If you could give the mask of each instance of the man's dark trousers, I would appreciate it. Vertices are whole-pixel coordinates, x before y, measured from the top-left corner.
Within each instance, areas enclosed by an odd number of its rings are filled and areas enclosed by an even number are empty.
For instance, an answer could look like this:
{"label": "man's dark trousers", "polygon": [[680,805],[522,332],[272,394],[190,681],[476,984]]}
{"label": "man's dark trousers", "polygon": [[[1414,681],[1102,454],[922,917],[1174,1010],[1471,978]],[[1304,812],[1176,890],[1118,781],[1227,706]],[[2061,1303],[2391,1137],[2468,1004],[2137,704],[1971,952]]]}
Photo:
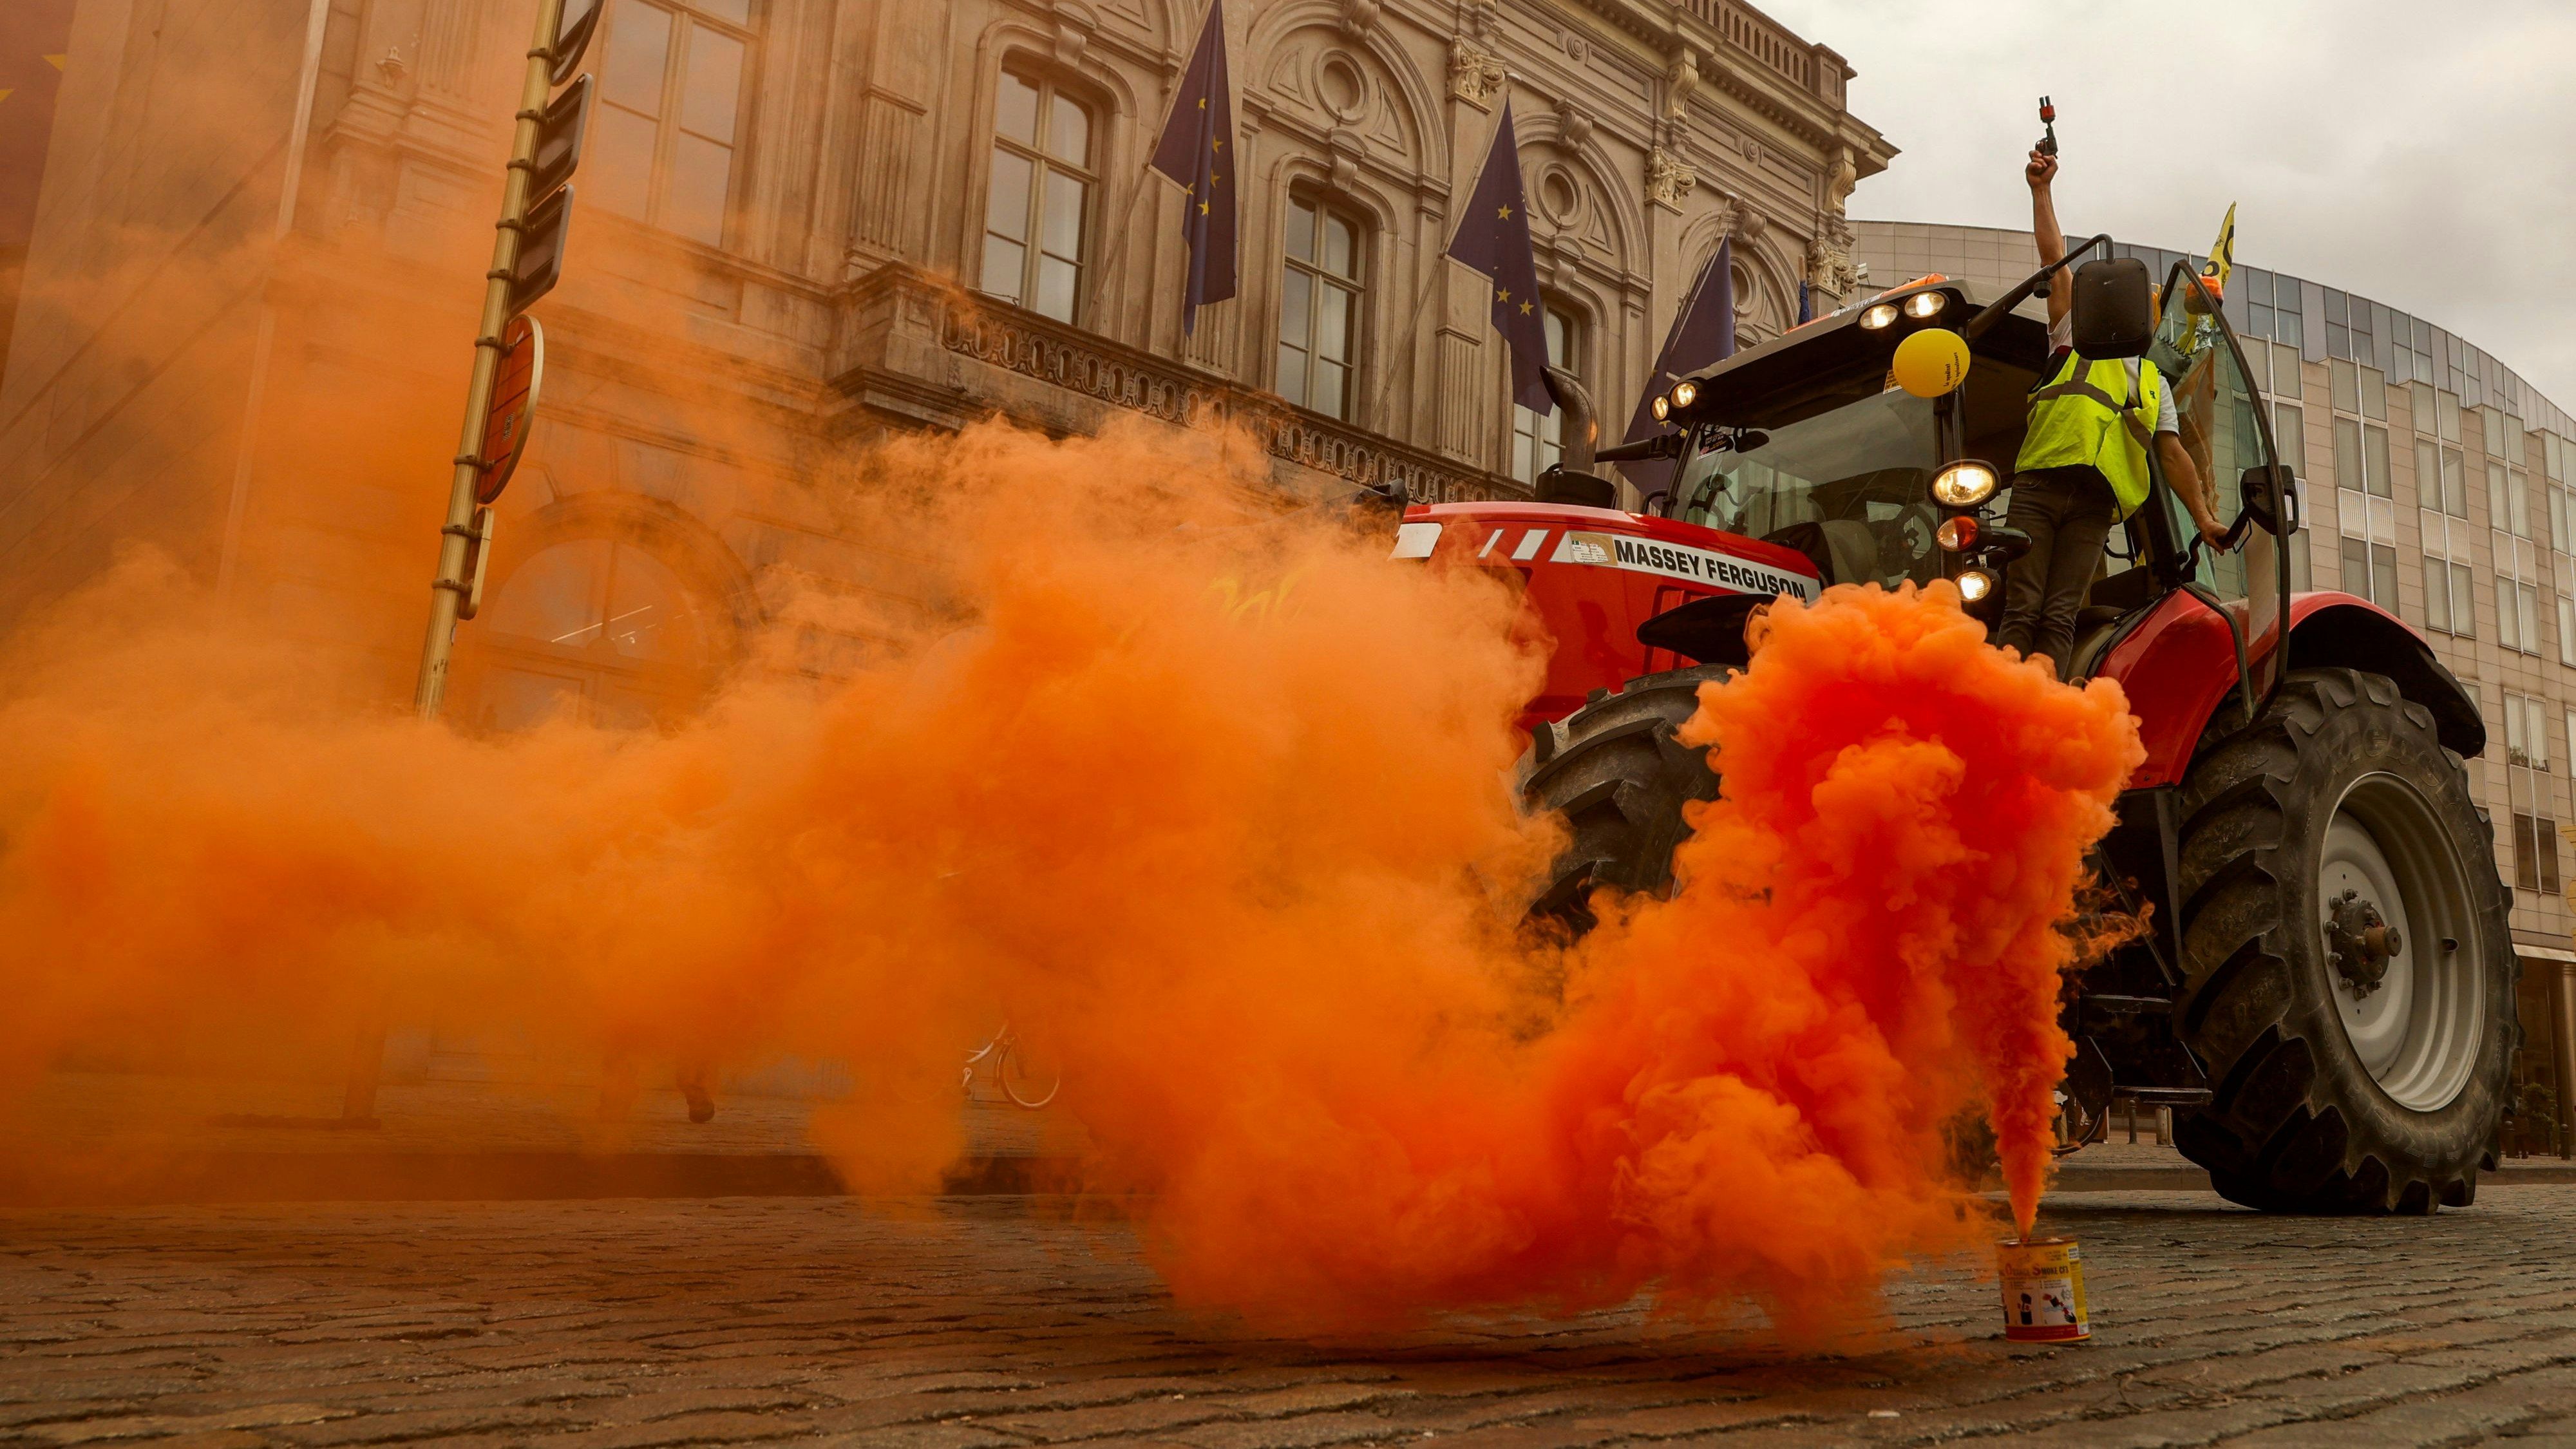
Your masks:
{"label": "man's dark trousers", "polygon": [[2005,585],[2005,609],[1993,642],[2020,650],[2027,657],[2045,656],[2053,660],[2061,680],[2069,673],[2075,619],[2085,589],[2100,562],[2102,547],[2117,514],[2117,501],[2108,480],[2094,466],[2074,465],[2024,472],[2014,478],[2006,525],[2029,534],[2033,547],[2009,569]]}

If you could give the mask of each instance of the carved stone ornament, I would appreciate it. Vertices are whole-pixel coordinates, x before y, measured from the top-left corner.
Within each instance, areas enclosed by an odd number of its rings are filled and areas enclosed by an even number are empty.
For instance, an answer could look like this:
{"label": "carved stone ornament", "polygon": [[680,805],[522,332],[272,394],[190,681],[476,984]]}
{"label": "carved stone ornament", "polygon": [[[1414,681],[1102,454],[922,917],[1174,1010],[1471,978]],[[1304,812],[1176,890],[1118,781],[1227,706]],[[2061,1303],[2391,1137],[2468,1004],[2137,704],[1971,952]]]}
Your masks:
{"label": "carved stone ornament", "polygon": [[1666,75],[1668,87],[1665,115],[1677,119],[1686,113],[1687,100],[1699,87],[1701,80],[1700,61],[1696,50],[1684,46],[1673,59]]}
{"label": "carved stone ornament", "polygon": [[1697,184],[1696,172],[1676,153],[1658,145],[1650,152],[1647,165],[1646,190],[1650,202],[1678,210]]}
{"label": "carved stone ornament", "polygon": [[1488,106],[1507,78],[1506,68],[1500,58],[1461,39],[1453,43],[1450,67],[1450,88],[1454,97],[1481,107]]}
{"label": "carved stone ornament", "polygon": [[1053,51],[1058,62],[1069,67],[1078,66],[1087,48],[1091,34],[1090,27],[1075,15],[1061,12],[1055,17]]}
{"label": "carved stone ornament", "polygon": [[1848,294],[1857,283],[1858,273],[1852,254],[1853,234],[1839,215],[1828,213],[1819,218],[1817,232],[1807,249],[1807,278],[1811,285],[1838,298]]}
{"label": "carved stone ornament", "polygon": [[1587,142],[1594,128],[1594,120],[1588,111],[1570,98],[1559,101],[1557,111],[1561,138],[1568,147],[1579,148]]}
{"label": "carved stone ornament", "polygon": [[1381,0],[1341,0],[1340,27],[1345,36],[1355,41],[1363,39],[1379,24],[1382,13]]}
{"label": "carved stone ornament", "polygon": [[1846,146],[1838,148],[1831,167],[1828,188],[1828,208],[1838,216],[1844,211],[1846,200],[1856,186],[1858,177],[1855,158],[1850,148]]}
{"label": "carved stone ornament", "polygon": [[1471,40],[1480,48],[1492,48],[1500,27],[1499,0],[1462,0],[1458,15],[1458,32]]}

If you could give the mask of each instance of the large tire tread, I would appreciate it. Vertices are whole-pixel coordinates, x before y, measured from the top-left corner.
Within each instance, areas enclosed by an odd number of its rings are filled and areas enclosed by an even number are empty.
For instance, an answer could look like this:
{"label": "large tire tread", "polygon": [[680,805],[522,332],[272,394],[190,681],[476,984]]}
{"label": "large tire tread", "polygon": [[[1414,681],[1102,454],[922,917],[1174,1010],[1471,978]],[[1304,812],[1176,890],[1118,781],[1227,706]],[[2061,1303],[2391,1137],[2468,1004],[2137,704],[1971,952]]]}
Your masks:
{"label": "large tire tread", "polygon": [[1522,766],[1522,788],[1529,809],[1562,813],[1572,836],[1530,912],[1579,935],[1594,923],[1587,902],[1597,886],[1628,893],[1667,894],[1671,888],[1673,851],[1690,832],[1685,805],[1717,797],[1720,777],[1708,765],[1706,748],[1681,744],[1678,729],[1696,712],[1699,686],[1733,674],[1734,666],[1707,664],[1640,677],[1595,697],[1565,719],[1540,726]]}
{"label": "large tire tread", "polygon": [[[2396,737],[2420,764],[2428,796],[2455,826],[2489,955],[2511,960],[2504,896],[2482,830],[2472,840],[2456,827],[2477,822],[2460,759],[2437,748],[2433,717],[2383,677],[2344,668],[2294,671],[2255,725],[2207,744],[2185,783],[2179,861],[2187,976],[2176,1024],[2209,1073],[2214,1100],[2178,1124],[2177,1145],[2209,1170],[2218,1192],[2236,1202],[2265,1210],[2319,1213],[2416,1213],[2473,1200],[2482,1144],[2451,1130],[2439,1160],[2411,1160],[2355,1123],[2395,1104],[2356,1101],[2356,1094],[2377,1092],[2342,1039],[2319,946],[2307,946],[2303,886],[2314,874],[2286,852],[2309,848],[2293,822],[2302,775],[2313,781],[2321,767],[2302,755],[2333,747],[2319,739],[2336,720]],[[2464,1093],[2463,1123],[2504,1090],[2498,1068],[2510,1058],[2481,1042],[2481,1070]],[[2511,1034],[2510,1015],[2489,1028]]]}

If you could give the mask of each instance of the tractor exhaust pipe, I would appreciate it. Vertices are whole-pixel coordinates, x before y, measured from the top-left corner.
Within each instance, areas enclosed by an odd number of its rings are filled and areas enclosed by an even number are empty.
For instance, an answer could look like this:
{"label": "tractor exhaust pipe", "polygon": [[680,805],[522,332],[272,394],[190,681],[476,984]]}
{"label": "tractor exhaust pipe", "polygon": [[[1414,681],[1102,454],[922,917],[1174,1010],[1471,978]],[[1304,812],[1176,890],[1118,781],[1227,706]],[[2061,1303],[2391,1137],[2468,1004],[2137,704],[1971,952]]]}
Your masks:
{"label": "tractor exhaust pipe", "polygon": [[1549,391],[1557,406],[1564,411],[1562,465],[1568,472],[1587,473],[1594,467],[1598,433],[1597,415],[1589,393],[1572,374],[1560,368],[1549,366],[1544,369],[1543,376]]}
{"label": "tractor exhaust pipe", "polygon": [[1614,481],[1591,473],[1596,457],[1598,422],[1589,394],[1570,373],[1550,365],[1542,374],[1554,401],[1564,414],[1560,429],[1562,444],[1560,461],[1543,471],[1534,483],[1534,496],[1538,502],[1609,508],[1617,506],[1618,490]]}

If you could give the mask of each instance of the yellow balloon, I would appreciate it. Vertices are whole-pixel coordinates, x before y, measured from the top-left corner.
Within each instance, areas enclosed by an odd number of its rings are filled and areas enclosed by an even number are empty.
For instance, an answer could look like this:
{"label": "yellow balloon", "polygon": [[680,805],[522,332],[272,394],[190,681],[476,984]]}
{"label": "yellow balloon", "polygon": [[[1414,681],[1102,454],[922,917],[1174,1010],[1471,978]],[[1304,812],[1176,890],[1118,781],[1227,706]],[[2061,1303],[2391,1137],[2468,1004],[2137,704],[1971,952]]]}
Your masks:
{"label": "yellow balloon", "polygon": [[1929,398],[1938,397],[1953,391],[1964,382],[1971,364],[1970,347],[1959,333],[1938,327],[1915,332],[1900,343],[1893,358],[1893,372],[1898,384],[1913,395]]}

